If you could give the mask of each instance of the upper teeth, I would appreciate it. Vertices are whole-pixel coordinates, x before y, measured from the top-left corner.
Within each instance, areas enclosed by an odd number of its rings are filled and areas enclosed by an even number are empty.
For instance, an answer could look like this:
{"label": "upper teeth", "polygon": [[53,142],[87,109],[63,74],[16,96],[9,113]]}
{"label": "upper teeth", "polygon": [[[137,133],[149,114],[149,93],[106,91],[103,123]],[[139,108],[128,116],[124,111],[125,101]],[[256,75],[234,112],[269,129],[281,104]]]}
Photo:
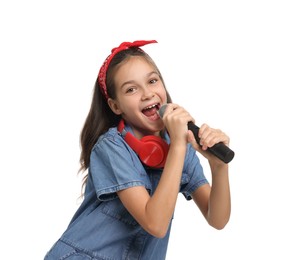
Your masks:
{"label": "upper teeth", "polygon": [[144,110],[153,108],[157,105],[152,105],[150,106],[149,106],[145,108],[144,109]]}

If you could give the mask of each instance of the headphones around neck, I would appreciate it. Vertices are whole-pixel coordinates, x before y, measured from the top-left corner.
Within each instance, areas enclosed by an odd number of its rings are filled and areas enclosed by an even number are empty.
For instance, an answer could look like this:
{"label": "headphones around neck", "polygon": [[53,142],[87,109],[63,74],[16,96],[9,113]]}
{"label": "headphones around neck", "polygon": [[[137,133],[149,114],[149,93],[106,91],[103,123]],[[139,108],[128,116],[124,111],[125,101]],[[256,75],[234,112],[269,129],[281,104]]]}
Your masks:
{"label": "headphones around neck", "polygon": [[142,162],[146,165],[153,168],[163,168],[168,154],[169,146],[161,137],[149,135],[150,136],[145,136],[139,140],[133,135],[125,130],[124,120],[121,120],[117,127],[118,130],[122,135],[127,144],[136,152]]}

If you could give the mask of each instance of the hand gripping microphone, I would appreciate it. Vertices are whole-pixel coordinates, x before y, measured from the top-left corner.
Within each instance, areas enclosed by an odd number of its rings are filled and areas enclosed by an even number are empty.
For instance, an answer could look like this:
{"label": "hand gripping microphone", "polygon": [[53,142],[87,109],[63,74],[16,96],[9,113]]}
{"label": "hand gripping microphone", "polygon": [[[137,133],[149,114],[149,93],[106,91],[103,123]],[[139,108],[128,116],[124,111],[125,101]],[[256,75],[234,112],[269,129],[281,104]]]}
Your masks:
{"label": "hand gripping microphone", "polygon": [[[227,146],[224,143],[220,142],[211,147],[207,147],[209,148],[207,150],[211,152],[214,155],[225,163],[228,163],[233,159],[234,155],[234,151],[233,151]],[[200,139],[198,135],[199,129],[200,128],[193,123],[192,121],[188,122],[188,130],[190,130],[192,131],[197,142],[200,146]],[[160,117],[162,118],[163,116],[167,105],[165,104],[166,105],[162,105],[158,112]]]}

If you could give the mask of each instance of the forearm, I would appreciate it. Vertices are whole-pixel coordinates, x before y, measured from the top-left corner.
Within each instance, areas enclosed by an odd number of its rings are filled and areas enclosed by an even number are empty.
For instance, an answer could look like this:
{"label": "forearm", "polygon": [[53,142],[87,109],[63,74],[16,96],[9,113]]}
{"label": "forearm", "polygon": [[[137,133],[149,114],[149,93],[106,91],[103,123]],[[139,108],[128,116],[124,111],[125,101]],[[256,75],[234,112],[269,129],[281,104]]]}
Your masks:
{"label": "forearm", "polygon": [[186,146],[182,147],[175,146],[171,146],[168,154],[166,163],[160,180],[156,190],[153,195],[149,200],[147,204],[146,210],[148,217],[152,220],[151,223],[155,223],[160,229],[166,231],[173,214],[177,199],[178,194],[180,187],[180,183],[186,150]]}
{"label": "forearm", "polygon": [[218,229],[222,229],[226,225],[230,218],[231,206],[230,189],[229,184],[228,165],[223,164],[215,168],[211,166],[212,174],[212,184],[209,201],[208,205],[208,209],[207,220],[210,225]]}

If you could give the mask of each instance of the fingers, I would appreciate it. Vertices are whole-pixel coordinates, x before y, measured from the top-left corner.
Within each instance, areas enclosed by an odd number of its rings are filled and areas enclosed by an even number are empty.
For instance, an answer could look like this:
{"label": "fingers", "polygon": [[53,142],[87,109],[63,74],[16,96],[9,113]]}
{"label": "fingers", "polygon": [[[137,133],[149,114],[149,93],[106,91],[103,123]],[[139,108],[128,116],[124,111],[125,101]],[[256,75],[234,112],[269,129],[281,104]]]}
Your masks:
{"label": "fingers", "polygon": [[164,112],[163,119],[166,121],[185,121],[186,123],[190,121],[194,121],[193,117],[182,107],[178,105],[173,103],[168,103]]}
{"label": "fingers", "polygon": [[181,131],[182,128],[184,132],[187,131],[187,123],[190,121],[194,121],[194,120],[190,114],[182,107],[174,104],[170,105],[172,106],[167,107],[167,108],[164,115],[163,120],[165,124],[168,131],[177,131]]}
{"label": "fingers", "polygon": [[219,129],[214,129],[210,127],[206,124],[203,124],[200,128],[199,132],[200,144],[201,145],[203,150],[205,150],[209,147],[211,147],[220,142],[222,142],[227,145],[229,144],[229,137],[223,132]]}
{"label": "fingers", "polygon": [[187,123],[194,120],[190,114],[182,107],[176,104],[170,103],[172,104],[168,104],[165,110],[163,117],[163,121],[171,139],[171,143],[179,143],[177,144],[183,143],[185,146],[187,143],[187,133],[188,129],[187,127]]}

